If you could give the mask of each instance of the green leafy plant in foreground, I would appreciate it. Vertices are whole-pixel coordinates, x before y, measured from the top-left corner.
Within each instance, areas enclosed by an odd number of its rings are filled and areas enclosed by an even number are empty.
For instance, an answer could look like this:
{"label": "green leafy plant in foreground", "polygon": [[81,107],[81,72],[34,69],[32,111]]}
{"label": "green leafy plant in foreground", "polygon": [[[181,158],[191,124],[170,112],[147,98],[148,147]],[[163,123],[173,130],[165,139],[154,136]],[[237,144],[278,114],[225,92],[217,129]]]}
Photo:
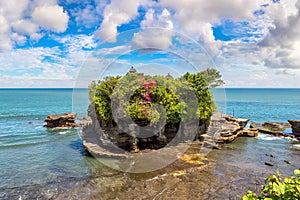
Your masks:
{"label": "green leafy plant in foreground", "polygon": [[300,170],[297,169],[293,171],[295,175],[290,177],[282,178],[281,177],[282,175],[277,170],[277,175],[270,175],[265,181],[265,185],[262,185],[261,194],[259,195],[257,194],[252,191],[248,191],[248,192],[244,197],[243,195],[243,200],[299,200],[300,198]]}

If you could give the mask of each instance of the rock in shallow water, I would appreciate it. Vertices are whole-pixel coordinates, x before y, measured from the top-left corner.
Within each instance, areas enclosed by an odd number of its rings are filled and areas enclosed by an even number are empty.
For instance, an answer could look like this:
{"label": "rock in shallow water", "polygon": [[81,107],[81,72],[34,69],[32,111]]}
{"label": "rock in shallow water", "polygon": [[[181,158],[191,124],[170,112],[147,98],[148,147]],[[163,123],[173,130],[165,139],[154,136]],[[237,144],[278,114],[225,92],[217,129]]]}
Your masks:
{"label": "rock in shallow water", "polygon": [[67,112],[69,113],[65,113],[58,115],[48,115],[48,116],[44,121],[46,122],[46,126],[45,124],[44,127],[49,128],[72,128],[76,127],[76,121],[75,123],[76,117],[76,113],[75,113]]}
{"label": "rock in shallow water", "polygon": [[262,123],[262,127],[259,131],[263,133],[271,134],[277,136],[281,135],[284,132],[285,128],[281,123],[277,122],[265,122],[263,125]]}
{"label": "rock in shallow water", "polygon": [[300,120],[288,120],[288,121],[291,125],[292,126],[292,130],[293,134],[297,137],[300,137]]}
{"label": "rock in shallow water", "polygon": [[270,162],[265,162],[265,165],[270,166],[274,166],[274,164]]}

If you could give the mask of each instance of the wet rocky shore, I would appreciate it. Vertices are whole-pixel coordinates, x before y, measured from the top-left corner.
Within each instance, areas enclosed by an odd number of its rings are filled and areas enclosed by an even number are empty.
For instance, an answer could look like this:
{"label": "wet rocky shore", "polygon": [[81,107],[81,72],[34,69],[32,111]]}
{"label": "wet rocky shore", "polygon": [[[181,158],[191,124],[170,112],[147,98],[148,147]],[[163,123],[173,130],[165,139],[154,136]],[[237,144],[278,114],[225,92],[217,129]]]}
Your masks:
{"label": "wet rocky shore", "polygon": [[[76,188],[70,192],[66,192],[56,197],[59,199],[76,199],[80,198],[85,199],[172,199],[239,199],[249,190],[258,192],[265,179],[269,174],[275,173],[278,168],[283,175],[291,175],[294,169],[298,167],[300,160],[298,155],[299,151],[289,148],[295,141],[288,139],[281,139],[274,143],[277,138],[273,136],[269,136],[262,134],[261,138],[239,138],[229,144],[225,144],[222,150],[213,150],[204,158],[199,158],[201,162],[190,163],[183,159],[179,159],[170,165],[162,169],[153,172],[137,174],[124,173],[101,167],[101,173],[89,182],[86,186]],[[200,150],[193,144],[186,153],[192,155]],[[274,166],[265,165],[265,161],[274,163]],[[288,159],[289,163],[284,161]]]}

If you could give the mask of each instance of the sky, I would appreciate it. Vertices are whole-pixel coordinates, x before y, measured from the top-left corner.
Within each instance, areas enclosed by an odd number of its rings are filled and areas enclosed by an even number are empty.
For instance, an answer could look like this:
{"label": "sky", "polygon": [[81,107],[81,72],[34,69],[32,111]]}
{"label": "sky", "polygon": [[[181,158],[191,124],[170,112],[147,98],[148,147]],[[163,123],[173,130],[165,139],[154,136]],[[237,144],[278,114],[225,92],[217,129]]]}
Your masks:
{"label": "sky", "polygon": [[73,0],[0,0],[0,88],[49,88],[86,87],[91,80],[110,75],[125,74],[131,66],[136,67],[140,72],[156,74],[165,74],[169,72],[176,77],[188,71],[196,72],[209,67],[213,67],[220,71],[225,82],[224,87],[277,88],[300,88],[300,0],[157,0],[85,0],[81,1]]}

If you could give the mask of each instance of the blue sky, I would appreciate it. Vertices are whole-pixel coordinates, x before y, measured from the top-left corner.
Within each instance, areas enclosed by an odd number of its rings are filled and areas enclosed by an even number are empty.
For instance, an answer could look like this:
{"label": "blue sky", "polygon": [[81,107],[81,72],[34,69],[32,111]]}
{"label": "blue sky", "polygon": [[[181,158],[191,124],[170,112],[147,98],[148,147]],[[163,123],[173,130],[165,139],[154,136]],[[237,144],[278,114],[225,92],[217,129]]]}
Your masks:
{"label": "blue sky", "polygon": [[93,79],[106,75],[124,74],[133,64],[138,70],[148,73],[158,74],[172,73],[176,76],[188,71],[197,71],[210,67],[215,67],[221,72],[226,83],[223,87],[300,87],[300,0],[215,0],[211,1],[201,0],[188,0],[184,1],[168,0],[113,0],[109,1],[99,0],[86,0],[82,1],[72,0],[14,0],[8,1],[0,0],[0,87],[84,87]]}

